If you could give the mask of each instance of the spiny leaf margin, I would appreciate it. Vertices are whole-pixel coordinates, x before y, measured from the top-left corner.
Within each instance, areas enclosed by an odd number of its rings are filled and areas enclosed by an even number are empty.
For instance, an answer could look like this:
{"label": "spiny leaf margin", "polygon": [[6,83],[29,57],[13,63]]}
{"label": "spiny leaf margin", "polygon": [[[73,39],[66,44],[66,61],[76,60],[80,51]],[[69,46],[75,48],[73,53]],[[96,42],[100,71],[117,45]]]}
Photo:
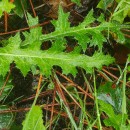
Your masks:
{"label": "spiny leaf margin", "polygon": [[93,67],[100,68],[103,66],[101,65],[108,65],[114,61],[114,60],[115,59],[108,55],[104,55],[103,53],[96,53],[91,57],[87,56],[83,54],[79,54],[75,53],[74,52],[70,53],[55,51],[54,50],[50,48],[49,50],[44,51],[40,50],[40,44],[39,47],[39,51],[37,46],[36,50],[34,47],[31,46],[31,45],[24,49],[20,48],[20,46],[22,43],[22,41],[18,32],[13,38],[12,36],[9,40],[9,44],[6,47],[0,48],[0,75],[1,73],[4,77],[9,69],[11,63],[14,61],[19,69],[20,69],[24,76],[31,70],[32,65],[37,66],[39,66],[40,70],[42,74],[47,76],[51,75],[51,70],[54,65],[60,66],[62,69],[64,74],[66,74],[70,73],[75,76],[77,72],[76,67],[80,67],[84,69],[89,73],[91,73]]}
{"label": "spiny leaf margin", "polygon": [[[93,15],[93,10],[90,11],[84,19],[84,21],[77,26],[72,27],[68,26],[71,24],[68,21],[69,13],[64,13],[62,7],[59,7],[59,13],[58,11],[59,17],[58,15],[58,20],[53,20],[53,22],[52,22],[55,28],[55,31],[51,33],[42,35],[40,38],[41,41],[56,40],[59,38],[66,39],[63,37],[69,36],[73,36],[77,41],[78,39],[78,43],[82,48],[85,53],[86,48],[85,50],[86,47],[87,49],[87,45],[94,46],[98,46],[99,50],[102,51],[103,43],[107,41],[105,37],[105,35],[106,35],[113,32],[113,33],[117,35],[117,41],[123,43],[125,39],[123,34],[121,33],[120,28],[121,30],[121,25],[117,25],[117,23],[111,22],[107,22],[104,20],[100,21],[95,27],[94,24],[95,19]],[[87,40],[83,40],[86,38],[87,36]],[[64,20],[65,22],[63,22]],[[65,25],[63,24],[65,23]]]}

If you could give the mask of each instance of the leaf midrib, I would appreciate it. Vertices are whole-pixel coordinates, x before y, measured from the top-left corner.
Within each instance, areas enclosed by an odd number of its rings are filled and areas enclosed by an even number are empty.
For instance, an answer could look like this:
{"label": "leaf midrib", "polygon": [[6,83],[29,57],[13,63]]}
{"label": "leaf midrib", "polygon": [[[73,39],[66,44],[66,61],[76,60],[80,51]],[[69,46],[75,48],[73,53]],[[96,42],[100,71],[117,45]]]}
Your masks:
{"label": "leaf midrib", "polygon": [[[80,26],[74,27],[72,27],[66,30],[63,30],[63,33],[61,29],[61,31],[55,31],[51,33],[44,35],[43,34],[40,38],[40,40],[44,40],[42,41],[49,39],[54,39],[55,37],[72,36],[70,35],[74,36],[74,32],[76,34],[82,34],[83,31],[92,30],[100,28],[115,28],[115,26],[107,26],[109,25],[105,26],[99,26],[101,25],[94,27],[86,27],[88,28],[84,27],[81,29],[79,29]],[[82,24],[81,26],[82,27]]]}
{"label": "leaf midrib", "polygon": [[[72,61],[72,57],[68,58],[66,58],[70,56],[69,55],[64,59],[63,57],[59,58],[57,58],[54,54],[53,57],[45,56],[41,56],[37,55],[39,56],[34,55],[30,55],[32,56],[23,54],[22,55],[14,54],[4,53],[0,53],[0,56],[6,56],[19,57],[33,58],[42,59],[50,59],[61,60],[65,60],[63,61],[67,60],[70,61],[68,60]],[[50,53],[46,54],[49,55],[49,54]],[[65,55],[65,54],[64,53],[64,55]]]}
{"label": "leaf midrib", "polygon": [[[96,58],[95,60],[95,57],[91,57],[84,55],[83,57],[83,54],[81,59],[80,55],[75,55],[75,59],[74,57],[72,60],[72,55],[70,55],[71,57],[69,57],[69,53],[68,55],[67,53],[68,56],[66,57],[66,54],[61,53],[63,54],[61,55],[64,55],[60,57],[62,58],[55,57],[58,55],[54,56],[56,55],[51,55],[54,57],[45,56],[41,56],[37,55],[39,56],[31,55],[33,56],[27,55],[22,54],[24,55],[8,54],[10,53],[6,54],[8,53],[0,53],[0,56],[5,56],[20,57],[31,58],[44,59],[42,60],[47,59],[51,60],[52,58],[52,60],[67,61],[65,62],[69,61],[73,62],[74,60],[78,62],[78,61],[83,62],[87,57],[88,59],[88,64],[92,64],[93,60],[95,62],[93,63],[100,62],[98,61],[103,62],[104,62],[104,58],[103,61],[101,58],[100,60]],[[79,59],[77,59],[77,56],[79,56]],[[65,55],[65,57],[64,59],[63,57]],[[45,53],[44,55],[46,55]],[[48,53],[47,55],[49,55]]]}

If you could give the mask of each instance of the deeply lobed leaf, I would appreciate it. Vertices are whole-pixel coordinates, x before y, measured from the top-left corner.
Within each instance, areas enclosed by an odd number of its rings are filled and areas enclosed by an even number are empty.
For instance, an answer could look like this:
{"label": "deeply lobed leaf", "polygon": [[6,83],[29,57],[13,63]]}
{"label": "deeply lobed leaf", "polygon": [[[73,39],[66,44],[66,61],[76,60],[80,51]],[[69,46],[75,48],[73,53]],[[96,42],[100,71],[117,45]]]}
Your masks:
{"label": "deeply lobed leaf", "polygon": [[104,35],[111,33],[111,34],[113,33],[117,35],[117,41],[123,43],[125,39],[123,34],[122,34],[120,30],[121,26],[119,24],[112,22],[105,22],[103,19],[102,15],[97,20],[101,23],[96,26],[93,25],[93,23],[95,20],[94,16],[93,15],[93,11],[92,9],[84,19],[84,21],[77,26],[73,27],[70,27],[70,25],[68,21],[68,18],[69,14],[67,13],[65,14],[60,6],[59,11],[59,16],[57,21],[54,21],[52,22],[55,27],[55,31],[51,33],[44,35],[43,34],[40,38],[41,41],[54,40],[58,39],[58,38],[62,39],[60,38],[64,39],[65,36],[73,36],[77,41],[78,39],[78,43],[82,48],[85,53],[88,43],[91,46],[98,46],[100,51],[102,51],[102,47],[104,42],[106,42],[106,39]]}
{"label": "deeply lobed leaf", "polygon": [[[0,75],[1,73],[4,77],[5,76],[10,67],[10,63],[15,62],[17,66],[22,72],[24,76],[30,71],[32,66],[38,66],[40,69],[42,74],[47,76],[51,75],[51,71],[54,65],[55,66],[56,65],[61,67],[64,74],[72,73],[75,76],[77,72],[76,67],[80,67],[84,69],[89,73],[91,73],[93,68],[93,67],[100,68],[104,65],[108,65],[114,61],[114,60],[115,59],[108,55],[103,55],[103,53],[96,53],[92,56],[90,57],[86,55],[82,54],[80,54],[80,50],[76,47],[73,52],[69,53],[64,52],[65,47],[64,45],[65,41],[64,36],[73,36],[78,40],[84,51],[85,51],[86,45],[86,40],[92,45],[98,44],[98,45],[101,49],[102,45],[102,42],[106,40],[105,39],[101,32],[106,28],[106,25],[102,24],[96,27],[90,27],[91,22],[95,21],[94,20],[93,15],[93,11],[91,11],[85,19],[83,23],[76,27],[70,27],[70,23],[68,21],[68,14],[64,13],[61,7],[59,9],[59,16],[58,21],[53,21],[54,26],[56,27],[55,31],[51,33],[46,35],[42,35],[42,31],[41,27],[34,28],[30,29],[30,32],[24,32],[25,40],[23,41],[21,40],[20,35],[18,32],[14,37],[12,37],[8,40],[9,44],[6,47],[0,48]],[[53,41],[52,43],[52,47],[48,50],[44,51],[39,49],[42,43],[42,41],[47,41],[45,40],[49,40]],[[28,14],[28,22],[29,26],[33,26],[37,24],[38,24],[38,18],[32,18],[32,16]],[[64,23],[65,20],[65,25]]]}
{"label": "deeply lobed leaf", "polygon": [[47,76],[51,74],[51,70],[54,65],[58,65],[59,66],[63,69],[63,73],[66,74],[70,73],[74,75],[76,75],[77,71],[76,72],[76,67],[80,67],[85,69],[87,72],[91,72],[93,67],[100,68],[103,66],[101,65],[107,65],[113,62],[114,60],[114,58],[113,58],[108,55],[104,55],[101,53],[96,53],[91,57],[85,55],[74,53],[68,53],[55,51],[52,49],[44,51],[35,49],[32,47],[31,46],[27,48],[23,49],[20,48],[21,41],[19,32],[17,35],[9,39],[10,43],[6,47],[2,48],[0,48],[0,72],[4,77],[7,72],[9,68],[10,62],[11,64],[14,60],[19,69],[21,70],[24,75],[25,76],[29,70],[30,70],[32,65],[36,65],[40,67],[41,73]]}

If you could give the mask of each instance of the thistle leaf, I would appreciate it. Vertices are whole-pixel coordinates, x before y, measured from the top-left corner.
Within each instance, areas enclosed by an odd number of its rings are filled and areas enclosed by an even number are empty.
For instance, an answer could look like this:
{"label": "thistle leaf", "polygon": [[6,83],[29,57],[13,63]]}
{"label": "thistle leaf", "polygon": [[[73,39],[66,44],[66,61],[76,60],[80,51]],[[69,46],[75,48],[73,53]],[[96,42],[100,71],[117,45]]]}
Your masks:
{"label": "thistle leaf", "polygon": [[[52,22],[55,28],[55,31],[51,33],[45,35],[41,35],[40,39],[41,41],[54,40],[52,41],[59,39],[57,38],[64,39],[65,36],[73,36],[77,41],[78,39],[78,44],[82,47],[83,51],[85,51],[87,47],[91,46],[98,46],[99,50],[102,51],[102,47],[104,42],[106,42],[106,39],[104,35],[107,35],[103,32],[109,33],[113,33],[117,35],[117,41],[121,42],[121,44],[125,40],[123,35],[121,31],[120,32],[121,26],[117,26],[115,23],[111,22],[105,22],[103,16],[101,15],[98,20],[101,23],[96,26],[94,26],[93,21],[94,23],[95,19],[93,15],[93,10],[91,10],[85,18],[84,21],[77,26],[73,27],[70,27],[70,25],[68,21],[68,17],[69,15],[68,13],[64,13],[62,8],[60,6],[59,11],[59,16],[57,21],[54,21]],[[88,45],[89,42],[89,46]]]}
{"label": "thistle leaf", "polygon": [[[0,48],[0,75],[1,73],[4,77],[5,76],[10,67],[10,63],[15,62],[17,67],[20,69],[24,76],[31,70],[32,66],[37,66],[40,68],[40,72],[44,75],[46,76],[50,76],[52,68],[56,65],[62,68],[62,72],[65,74],[69,74],[69,73],[75,76],[77,72],[76,67],[80,67],[87,71],[89,73],[91,73],[93,68],[95,67],[99,69],[104,65],[108,65],[114,61],[114,60],[115,59],[108,55],[103,55],[103,53],[96,53],[92,56],[90,57],[86,55],[80,54],[81,48],[85,51],[86,47],[89,42],[91,47],[91,45],[98,45],[101,50],[102,46],[102,42],[106,40],[102,34],[102,30],[106,29],[106,25],[108,26],[109,23],[105,24],[107,25],[101,24],[96,27],[90,27],[91,23],[95,20],[93,16],[93,11],[90,11],[89,13],[83,22],[79,26],[75,27],[70,27],[70,23],[68,21],[68,15],[70,14],[65,14],[62,9],[60,6],[59,11],[59,17],[57,21],[53,21],[53,23],[55,27],[55,31],[49,34],[43,35],[42,36],[42,31],[41,27],[34,28],[30,29],[30,32],[24,32],[25,40],[23,41],[21,40],[20,35],[18,32],[14,37],[9,38],[8,43],[8,45],[2,48]],[[64,44],[66,43],[65,36],[74,36],[79,42],[80,46],[74,49],[71,53],[67,53],[62,50],[66,49]],[[50,49],[44,51],[40,49],[42,42],[43,39],[43,41],[50,40],[52,41],[52,45]],[[34,18],[29,14],[27,14],[28,18],[28,22],[29,26],[33,26],[37,24],[38,24],[38,18]],[[42,39],[41,41],[40,38]]]}
{"label": "thistle leaf", "polygon": [[114,61],[114,58],[113,58],[108,55],[104,55],[101,53],[96,53],[91,57],[77,53],[68,53],[57,51],[52,49],[44,51],[40,50],[40,46],[39,45],[39,50],[34,50],[34,49],[31,45],[24,49],[20,48],[21,41],[19,32],[16,36],[12,37],[9,39],[10,43],[5,47],[4,48],[0,48],[0,72],[4,77],[7,72],[9,68],[10,63],[15,62],[17,66],[22,72],[24,76],[25,76],[30,69],[32,65],[36,65],[39,66],[40,69],[42,74],[47,76],[51,75],[51,70],[54,65],[60,66],[62,69],[64,74],[66,74],[70,73],[74,75],[75,76],[77,72],[76,67],[80,67],[84,69],[89,73],[91,73],[93,67],[100,68],[103,66],[101,65],[108,65]]}

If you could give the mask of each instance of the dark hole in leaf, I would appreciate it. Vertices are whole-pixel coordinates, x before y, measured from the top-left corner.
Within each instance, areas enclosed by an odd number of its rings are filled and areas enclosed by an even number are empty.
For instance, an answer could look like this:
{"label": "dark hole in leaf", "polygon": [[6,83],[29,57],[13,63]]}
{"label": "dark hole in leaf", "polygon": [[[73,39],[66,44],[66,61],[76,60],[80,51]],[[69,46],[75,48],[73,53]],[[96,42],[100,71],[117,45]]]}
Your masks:
{"label": "dark hole in leaf", "polygon": [[67,52],[72,52],[74,49],[76,45],[77,47],[77,40],[74,39],[74,37],[69,37],[71,36],[68,37],[67,35],[65,38],[67,42],[66,45],[66,47],[64,51]]}
{"label": "dark hole in leaf", "polygon": [[47,49],[51,48],[52,44],[51,41],[46,41],[44,42],[43,42],[41,46],[41,50],[49,50]]}

